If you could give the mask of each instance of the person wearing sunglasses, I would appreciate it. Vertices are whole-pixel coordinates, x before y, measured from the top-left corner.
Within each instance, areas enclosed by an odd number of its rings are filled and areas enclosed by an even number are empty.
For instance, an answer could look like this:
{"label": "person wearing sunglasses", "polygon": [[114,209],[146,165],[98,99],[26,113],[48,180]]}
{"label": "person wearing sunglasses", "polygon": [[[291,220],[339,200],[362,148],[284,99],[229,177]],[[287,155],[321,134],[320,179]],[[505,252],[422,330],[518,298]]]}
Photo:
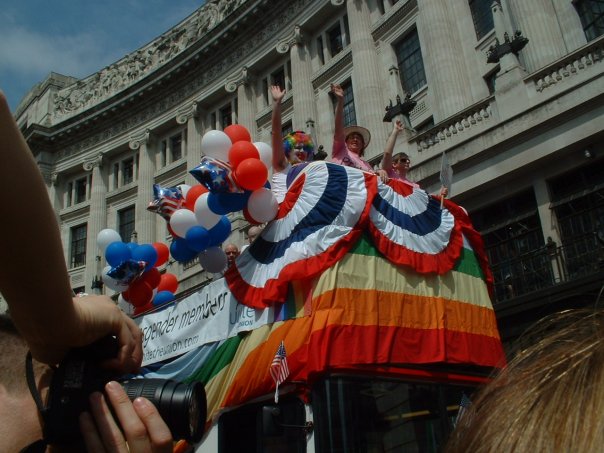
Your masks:
{"label": "person wearing sunglasses", "polygon": [[[389,178],[399,180],[415,188],[420,188],[419,184],[411,181],[407,178],[407,174],[410,168],[410,158],[406,153],[400,152],[392,156],[398,135],[404,130],[404,124],[399,120],[395,120],[393,123],[393,129],[387,140],[381,164],[382,170],[386,171]],[[446,197],[448,193],[448,189],[446,187],[442,186],[438,194],[442,197]]]}

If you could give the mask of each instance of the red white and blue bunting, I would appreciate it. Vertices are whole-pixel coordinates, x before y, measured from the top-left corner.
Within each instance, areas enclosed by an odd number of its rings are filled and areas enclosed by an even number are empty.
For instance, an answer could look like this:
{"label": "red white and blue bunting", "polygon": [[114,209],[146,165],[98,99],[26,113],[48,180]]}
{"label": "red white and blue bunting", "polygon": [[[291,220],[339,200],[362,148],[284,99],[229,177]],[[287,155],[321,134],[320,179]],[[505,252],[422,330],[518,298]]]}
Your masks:
{"label": "red white and blue bunting", "polygon": [[462,230],[469,222],[466,215],[459,223],[456,218],[463,217],[457,206],[446,199],[445,207],[441,208],[439,199],[399,181],[392,181],[387,185],[380,182],[378,176],[328,162],[315,162],[305,166],[292,182],[276,219],[270,222],[253,244],[244,251],[225,275],[230,289],[239,302],[255,308],[263,308],[286,299],[288,283],[293,280],[304,280],[318,275],[342,258],[366,231],[382,254],[394,264],[408,266],[420,273],[445,273],[452,269],[460,255],[463,245]]}

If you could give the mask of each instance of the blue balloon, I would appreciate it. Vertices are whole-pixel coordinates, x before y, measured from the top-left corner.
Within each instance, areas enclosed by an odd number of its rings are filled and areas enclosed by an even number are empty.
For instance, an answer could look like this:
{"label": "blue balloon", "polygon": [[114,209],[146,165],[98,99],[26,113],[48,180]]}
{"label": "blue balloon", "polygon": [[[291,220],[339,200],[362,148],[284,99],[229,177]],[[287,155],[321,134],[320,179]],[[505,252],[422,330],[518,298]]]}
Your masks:
{"label": "blue balloon", "polygon": [[126,244],[129,249],[130,249],[131,253],[132,253],[137,249],[139,245],[137,243],[133,242],[130,242],[126,243]]}
{"label": "blue balloon", "polygon": [[155,307],[156,306],[162,305],[172,301],[175,299],[175,295],[172,292],[164,290],[157,293],[153,299],[152,303]]}
{"label": "blue balloon", "polygon": [[210,237],[210,241],[209,246],[215,246],[220,244],[226,240],[229,236],[231,232],[231,224],[229,220],[226,216],[222,216],[218,223],[208,231]]}
{"label": "blue balloon", "polygon": [[107,263],[113,267],[115,267],[119,265],[123,262],[132,258],[132,253],[130,249],[126,243],[117,241],[108,245],[105,251],[105,256]]}
{"label": "blue balloon", "polygon": [[170,246],[170,252],[172,256],[176,261],[181,262],[186,262],[191,260],[197,256],[197,252],[193,250],[187,245],[187,241],[182,238],[175,238]]}
{"label": "blue balloon", "polygon": [[220,196],[222,194],[210,192],[207,198],[207,203],[210,210],[216,214],[223,215],[229,212],[228,208],[223,202]]}
{"label": "blue balloon", "polygon": [[133,250],[132,254],[132,258],[139,261],[145,261],[147,264],[145,268],[146,270],[150,270],[154,266],[157,261],[158,257],[157,252],[154,247],[150,244],[141,244]]}
{"label": "blue balloon", "polygon": [[200,252],[204,250],[208,247],[210,241],[210,237],[209,233],[207,229],[201,226],[193,226],[187,231],[185,239],[189,248],[197,252]]}

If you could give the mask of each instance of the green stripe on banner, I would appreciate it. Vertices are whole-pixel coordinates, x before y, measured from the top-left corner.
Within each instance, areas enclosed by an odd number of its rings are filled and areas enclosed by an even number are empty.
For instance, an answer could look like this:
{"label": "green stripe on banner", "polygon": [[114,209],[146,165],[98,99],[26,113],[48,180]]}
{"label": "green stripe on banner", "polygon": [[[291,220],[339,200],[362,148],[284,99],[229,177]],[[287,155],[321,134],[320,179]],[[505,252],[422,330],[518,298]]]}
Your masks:
{"label": "green stripe on banner", "polygon": [[454,268],[457,272],[463,273],[479,278],[484,281],[485,277],[476,256],[472,250],[462,247],[460,258],[457,262]]}
{"label": "green stripe on banner", "polygon": [[[463,247],[459,258],[454,268],[458,272],[470,275],[484,280],[484,274],[473,251],[470,249]],[[352,248],[349,253],[360,255],[382,257],[386,259],[377,249],[373,244],[370,238],[365,234],[363,234],[358,242]]]}
{"label": "green stripe on banner", "polygon": [[224,341],[224,343],[218,347],[207,361],[189,377],[184,381],[187,383],[200,381],[207,385],[209,381],[231,363],[238,349],[240,344],[243,339],[243,335],[239,334]]}

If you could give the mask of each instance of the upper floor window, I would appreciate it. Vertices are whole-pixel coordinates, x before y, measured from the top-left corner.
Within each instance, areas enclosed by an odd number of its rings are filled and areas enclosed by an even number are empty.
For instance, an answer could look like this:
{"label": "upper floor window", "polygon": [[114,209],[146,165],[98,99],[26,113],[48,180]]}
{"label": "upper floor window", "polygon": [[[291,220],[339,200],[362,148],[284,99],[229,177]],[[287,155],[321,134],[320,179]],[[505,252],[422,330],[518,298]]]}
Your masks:
{"label": "upper floor window", "polygon": [[426,84],[426,79],[423,61],[418,34],[416,28],[405,36],[395,47],[401,81],[403,88],[406,93],[413,93]]}
{"label": "upper floor window", "polygon": [[494,28],[494,22],[491,8],[492,0],[469,0],[469,5],[471,12],[475,30],[477,39],[480,39],[485,36],[488,32]]}
{"label": "upper floor window", "polygon": [[92,173],[72,180],[66,183],[66,187],[64,205],[66,208],[86,201],[90,198],[90,189],[92,181]]}
{"label": "upper floor window", "polygon": [[129,155],[114,163],[113,168],[113,190],[132,183],[136,181],[138,176],[139,156],[138,158],[138,153]]}
{"label": "upper floor window", "polygon": [[604,34],[604,0],[574,0],[585,34],[587,40],[590,41]]}
{"label": "upper floor window", "polygon": [[186,138],[187,130],[185,129],[175,134],[161,140],[160,145],[160,153],[161,165],[162,167],[179,160],[186,154]]}
{"label": "upper floor window", "polygon": [[136,207],[132,206],[127,208],[119,210],[118,213],[118,231],[121,237],[123,242],[132,242],[132,235],[135,230],[135,208]]}
{"label": "upper floor window", "polygon": [[232,124],[233,124],[233,111],[232,106],[229,102],[229,104],[223,107],[219,110],[220,124],[221,129],[223,130],[228,126]]}
{"label": "upper floor window", "polygon": [[329,58],[332,58],[341,52],[350,43],[349,41],[348,20],[346,15],[345,15],[318,37],[316,41],[319,58],[323,65]]}
{"label": "upper floor window", "polygon": [[70,241],[70,267],[73,268],[86,265],[86,252],[87,230],[87,224],[72,227],[70,233],[71,236]]}

